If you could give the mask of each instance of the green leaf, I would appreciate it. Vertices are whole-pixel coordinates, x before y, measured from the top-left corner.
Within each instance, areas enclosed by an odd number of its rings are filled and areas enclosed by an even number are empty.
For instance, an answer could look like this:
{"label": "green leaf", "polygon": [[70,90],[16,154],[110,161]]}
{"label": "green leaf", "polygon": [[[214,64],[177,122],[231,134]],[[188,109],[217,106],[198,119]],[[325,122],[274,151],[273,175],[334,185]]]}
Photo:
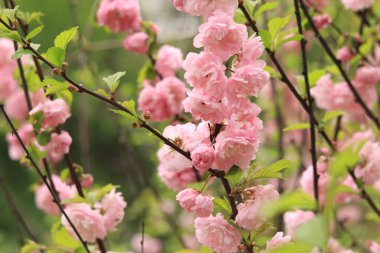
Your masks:
{"label": "green leaf", "polygon": [[246,19],[243,12],[239,9],[236,9],[235,12],[234,19],[235,23],[241,24],[245,24],[247,20]]}
{"label": "green leaf", "polygon": [[301,130],[308,129],[310,128],[310,124],[308,123],[295,123],[297,124],[293,124],[289,126],[282,130],[285,132],[297,130]]}
{"label": "green leaf", "polygon": [[282,29],[288,24],[290,20],[290,16],[284,18],[278,17],[276,17],[270,20],[268,24],[269,33],[271,34],[272,38],[275,38]]}
{"label": "green leaf", "polygon": [[70,41],[75,37],[77,33],[78,27],[73,27],[73,28],[66,30],[62,32],[55,38],[54,42],[54,46],[62,49],[65,51]]}
{"label": "green leaf", "polygon": [[239,167],[234,166],[227,174],[225,177],[226,177],[231,185],[232,186],[234,186],[241,182],[241,179],[242,181],[244,175],[243,171],[238,168]]}
{"label": "green leaf", "polygon": [[266,253],[302,253],[311,252],[313,247],[309,246],[311,245],[296,243],[298,244],[293,243],[289,243],[287,244],[281,245],[270,250]]}
{"label": "green leaf", "polygon": [[110,91],[113,92],[118,88],[120,81],[121,77],[125,76],[126,74],[126,72],[118,72],[114,74],[104,78],[103,79],[106,83]]}
{"label": "green leaf", "polygon": [[25,39],[27,40],[25,41],[27,41],[35,37],[43,30],[44,26],[42,25],[40,26],[39,26],[31,31],[32,32],[29,32]]}
{"label": "green leaf", "polygon": [[267,48],[271,48],[272,42],[272,36],[270,32],[266,30],[261,30],[260,29],[259,34],[261,37],[263,43],[266,49]]}
{"label": "green leaf", "polygon": [[94,92],[96,93],[103,96],[107,98],[110,98],[110,95],[103,89],[99,89],[96,91]]}
{"label": "green leaf", "polygon": [[148,79],[149,80],[154,80],[156,76],[156,73],[150,61],[147,61],[140,70],[140,71],[138,75],[137,82],[138,84],[142,84],[144,80]]}
{"label": "green leaf", "polygon": [[50,141],[51,140],[51,136],[50,132],[45,132],[47,131],[43,132],[37,135],[37,140],[40,145],[43,146],[47,145]]}
{"label": "green leaf", "polygon": [[325,123],[326,123],[331,120],[338,117],[343,115],[344,113],[344,112],[340,110],[338,110],[334,111],[326,112],[326,113],[322,121]]}
{"label": "green leaf", "polygon": [[316,216],[316,217],[309,221],[300,225],[296,230],[296,234],[295,236],[296,240],[305,243],[324,249],[326,246],[328,238],[328,227],[326,221],[320,216]]}
{"label": "green leaf", "polygon": [[252,176],[251,179],[271,178],[282,178],[281,170],[282,171],[287,168],[290,169],[294,167],[293,163],[289,160],[283,159],[284,160],[280,160],[270,165],[269,166],[256,171]]}
{"label": "green leaf", "polygon": [[86,199],[82,197],[78,196],[75,196],[77,197],[67,199],[63,199],[61,202],[62,204],[73,203],[88,203],[90,202]]}
{"label": "green leaf", "polygon": [[46,53],[46,57],[50,62],[59,67],[64,63],[66,54],[64,50],[62,48],[56,47],[50,47]]}
{"label": "green leaf", "polygon": [[108,109],[111,111],[123,117],[133,121],[136,121],[136,117],[135,117],[132,115],[124,111],[115,109]]}
{"label": "green leaf", "polygon": [[304,36],[300,34],[296,34],[296,35],[291,36],[276,42],[275,50],[276,49],[277,49],[286,44],[289,42],[294,41],[300,41],[303,37]]}
{"label": "green leaf", "polygon": [[44,80],[44,84],[48,84],[48,88],[46,90],[46,95],[54,94],[67,90],[70,85],[68,83],[60,82],[54,79],[48,78]]}
{"label": "green leaf", "polygon": [[3,30],[5,31],[0,31],[0,37],[7,38],[8,38],[17,42],[21,43],[21,44],[23,43],[21,38],[17,31],[10,31],[6,30],[8,31]]}
{"label": "green leaf", "polygon": [[137,118],[138,118],[138,116],[135,109],[135,101],[133,100],[127,100],[129,101],[125,101],[122,103],[122,107],[123,106],[129,110],[132,114],[134,116]]}
{"label": "green leaf", "polygon": [[221,197],[214,197],[213,202],[216,210],[220,210],[225,213],[230,214],[232,211],[230,206],[228,202],[228,200],[220,198]]}
{"label": "green leaf", "polygon": [[275,69],[267,65],[264,67],[265,72],[266,71],[269,72],[270,76],[274,78],[280,78],[281,76]]}
{"label": "green leaf", "polygon": [[102,199],[107,193],[116,188],[120,186],[109,184],[107,184],[107,185],[103,187],[97,191],[95,197],[95,201],[98,201]]}
{"label": "green leaf", "polygon": [[309,79],[310,88],[313,88],[317,83],[320,78],[326,74],[326,70],[322,69],[318,69],[313,71],[308,75]]}
{"label": "green leaf", "polygon": [[63,182],[64,182],[68,179],[70,178],[70,172],[69,168],[66,168],[62,170],[60,174],[60,177]]}
{"label": "green leaf", "polygon": [[30,114],[29,120],[29,124],[30,122],[33,126],[35,132],[39,132],[42,126],[42,124],[44,117],[43,112],[39,111],[35,113],[31,115]]}
{"label": "green leaf", "polygon": [[61,224],[61,222],[59,221],[52,226],[51,231],[51,238],[54,244],[55,244],[72,249],[74,249],[81,246],[80,242],[76,240],[73,239],[66,230]]}
{"label": "green leaf", "polygon": [[20,253],[30,253],[45,249],[46,247],[46,246],[39,244],[38,244],[33,241],[29,240],[27,244],[22,247]]}
{"label": "green leaf", "polygon": [[345,148],[335,155],[333,159],[331,160],[329,168],[329,172],[334,176],[342,176],[346,174],[348,169],[352,168],[358,163],[360,156],[359,152],[366,142],[366,140],[361,141]]}
{"label": "green leaf", "polygon": [[17,51],[12,55],[12,59],[16,60],[21,58],[23,55],[28,54],[33,54],[33,52],[28,49],[25,49],[21,47],[19,47]]}
{"label": "green leaf", "polygon": [[15,16],[17,11],[19,7],[19,6],[14,7],[16,8],[10,9],[4,9],[4,13],[8,19],[13,20],[15,19]]}
{"label": "green leaf", "polygon": [[302,191],[294,191],[292,192],[288,192],[283,194],[278,201],[269,203],[269,204],[263,207],[263,213],[264,213],[269,217],[273,217],[279,214],[283,213],[287,211],[293,211],[299,209],[310,210],[314,210],[316,206],[315,203],[316,203],[313,197]]}
{"label": "green leaf", "polygon": [[263,12],[268,11],[274,9],[278,6],[279,3],[277,2],[268,2],[264,4],[259,7],[254,13],[253,19],[256,20]]}

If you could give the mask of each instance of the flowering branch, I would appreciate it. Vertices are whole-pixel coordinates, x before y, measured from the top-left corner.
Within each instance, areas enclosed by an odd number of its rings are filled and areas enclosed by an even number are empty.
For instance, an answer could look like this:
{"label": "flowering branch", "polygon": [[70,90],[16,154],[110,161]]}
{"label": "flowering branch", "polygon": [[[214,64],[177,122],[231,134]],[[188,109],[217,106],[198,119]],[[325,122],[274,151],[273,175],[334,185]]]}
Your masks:
{"label": "flowering branch", "polygon": [[4,108],[4,104],[0,104],[0,108],[7,122],[12,130],[13,134],[16,136],[19,143],[22,147],[26,154],[26,159],[28,159],[31,163],[34,168],[35,169],[50,193],[53,198],[54,201],[58,207],[61,212],[67,220],[72,228],[74,232],[82,244],[86,251],[86,252],[90,253],[90,250],[88,248],[86,243],[76,228],[71,220],[66,213],[59,199],[54,191],[48,182],[45,175],[42,172],[42,171],[34,160],[29,152],[29,151],[22,140],[13,124]]}
{"label": "flowering branch", "polygon": [[302,10],[304,13],[308,21],[316,36],[320,42],[322,46],[330,58],[333,62],[338,68],[343,78],[347,83],[352,93],[355,98],[355,101],[362,107],[366,114],[375,124],[378,129],[380,129],[380,122],[378,118],[371,110],[366,104],[354,86],[348,75],[342,66],[341,62],[338,60],[330,48],[328,44],[321,34],[320,33],[313,20],[309,13],[309,12],[304,2],[301,0],[300,2]]}
{"label": "flowering branch", "polygon": [[308,111],[310,126],[310,131],[311,147],[310,151],[312,159],[313,175],[314,197],[316,201],[316,205],[319,205],[319,192],[318,181],[319,177],[317,169],[317,155],[316,148],[315,123],[314,118],[315,120],[313,109],[313,99],[311,95],[310,88],[309,78],[308,73],[308,68],[306,48],[306,41],[304,37],[303,29],[302,24],[302,20],[300,12],[298,0],[294,0],[295,11],[297,22],[298,30],[299,34],[303,36],[300,41],[302,58],[303,66],[303,76],[304,76],[306,92],[308,104]]}
{"label": "flowering branch", "polygon": [[[306,102],[300,95],[290,80],[282,66],[276,57],[274,52],[270,49],[269,48],[265,48],[265,49],[274,65],[275,65],[281,77],[280,80],[285,83],[290,90],[291,92],[301,105],[304,110],[308,113],[308,106]],[[257,34],[259,34],[259,30],[256,25],[256,22],[253,20],[243,4],[239,0],[239,7],[242,11],[250,26]],[[314,116],[313,120],[318,130],[318,131],[322,136],[330,147],[330,148],[334,150],[336,149],[333,143],[325,131],[320,125],[317,119]]]}

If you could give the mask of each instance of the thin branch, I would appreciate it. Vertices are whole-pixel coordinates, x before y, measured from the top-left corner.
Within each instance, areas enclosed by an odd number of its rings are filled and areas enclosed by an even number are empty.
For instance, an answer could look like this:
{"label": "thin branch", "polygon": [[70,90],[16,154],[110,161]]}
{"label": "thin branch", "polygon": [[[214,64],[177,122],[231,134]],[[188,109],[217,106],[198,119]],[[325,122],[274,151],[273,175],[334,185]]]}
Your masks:
{"label": "thin branch", "polygon": [[[280,80],[285,83],[293,95],[298,101],[301,105],[304,110],[308,113],[308,106],[306,102],[301,96],[290,80],[286,73],[282,67],[282,66],[276,57],[274,52],[270,49],[269,48],[265,48],[265,49],[269,56],[271,60],[277,69],[281,77]],[[253,20],[243,4],[239,3],[239,7],[248,21],[249,25],[253,30],[255,33],[259,34],[259,30],[256,25],[255,21]],[[329,146],[332,150],[336,150],[335,146],[331,140],[328,136],[324,129],[320,127],[318,120],[314,117],[314,120],[315,124],[318,129],[318,131],[325,140]]]}
{"label": "thin branch", "polygon": [[378,118],[377,117],[366,104],[354,86],[350,79],[348,75],[342,66],[341,62],[338,60],[330,48],[328,44],[321,34],[320,33],[318,29],[315,25],[313,20],[306,6],[303,1],[303,0],[300,1],[300,2],[302,10],[306,17],[313,30],[316,37],[317,37],[325,51],[333,62],[338,68],[342,76],[346,82],[354,97],[356,102],[361,106],[368,117],[374,122],[378,129],[380,129],[380,122]]}
{"label": "thin branch", "polygon": [[88,253],[90,253],[90,251],[87,246],[87,245],[71,220],[68,216],[59,200],[59,199],[54,191],[48,182],[45,175],[42,172],[42,171],[32,157],[18,133],[4,108],[4,104],[0,104],[0,107],[3,114],[7,122],[11,128],[13,133],[17,138],[19,142],[26,154],[26,157],[31,163],[46,186],[52,196],[54,201],[57,205],[61,212],[67,220],[72,228],[74,232],[79,239],[85,249]]}
{"label": "thin branch", "polygon": [[316,201],[316,205],[319,206],[319,188],[318,183],[319,177],[317,169],[317,160],[316,141],[315,126],[313,108],[313,99],[311,95],[310,88],[309,78],[308,73],[308,68],[306,48],[306,41],[304,37],[303,29],[302,24],[302,20],[300,12],[298,0],[294,0],[295,12],[299,34],[303,36],[300,42],[303,66],[303,73],[305,84],[307,98],[308,104],[308,111],[310,126],[310,132],[311,146],[310,151],[312,159],[313,175],[313,181],[314,197]]}

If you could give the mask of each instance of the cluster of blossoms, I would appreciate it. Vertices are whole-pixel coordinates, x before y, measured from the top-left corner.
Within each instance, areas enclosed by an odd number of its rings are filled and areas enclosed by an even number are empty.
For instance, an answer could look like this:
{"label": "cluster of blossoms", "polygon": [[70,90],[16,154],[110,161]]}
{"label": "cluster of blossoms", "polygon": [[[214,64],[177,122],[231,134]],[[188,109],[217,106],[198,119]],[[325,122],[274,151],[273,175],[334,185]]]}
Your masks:
{"label": "cluster of blossoms", "polygon": [[186,89],[184,83],[174,76],[181,67],[182,61],[182,54],[181,50],[169,45],[162,46],[158,51],[156,56],[154,56],[155,45],[157,36],[160,31],[159,27],[153,23],[143,21],[141,14],[138,0],[102,0],[97,13],[98,23],[109,28],[114,32],[127,32],[127,36],[123,43],[124,48],[129,51],[141,54],[147,54],[152,61],[152,67],[155,72],[157,77],[152,80],[147,80],[143,81],[143,87],[140,92],[138,103],[139,110],[150,116],[151,120],[156,121],[164,121],[182,112],[182,102],[186,95]]}

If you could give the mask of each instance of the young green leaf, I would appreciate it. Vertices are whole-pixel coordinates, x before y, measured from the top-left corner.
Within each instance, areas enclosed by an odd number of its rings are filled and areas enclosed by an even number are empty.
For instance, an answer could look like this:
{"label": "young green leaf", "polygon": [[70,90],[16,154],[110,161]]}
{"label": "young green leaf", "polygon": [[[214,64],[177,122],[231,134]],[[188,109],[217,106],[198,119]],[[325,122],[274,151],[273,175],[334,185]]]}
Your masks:
{"label": "young green leaf", "polygon": [[4,13],[8,19],[13,20],[15,19],[17,10],[18,10],[19,6],[14,7],[16,8],[10,9],[4,9]]}
{"label": "young green leaf", "polygon": [[106,83],[110,91],[110,92],[114,92],[118,87],[120,82],[121,77],[122,77],[126,75],[126,72],[118,72],[114,74],[104,78],[103,79]]}
{"label": "young green leaf", "polygon": [[70,41],[75,37],[77,33],[78,27],[73,27],[72,29],[66,30],[62,32],[55,38],[54,42],[54,46],[62,49],[65,51]]}
{"label": "young green leaf", "polygon": [[265,48],[271,48],[272,42],[272,36],[270,32],[266,30],[260,30],[259,32],[259,36],[260,35]]}
{"label": "young green leaf", "polygon": [[35,37],[43,30],[44,26],[42,25],[40,26],[39,26],[31,31],[32,32],[29,32],[25,39],[27,40],[25,41],[27,41]]}
{"label": "young green leaf", "polygon": [[328,229],[327,222],[321,216],[317,216],[311,220],[307,222],[302,224],[297,228],[295,238],[298,241],[309,244],[313,246],[317,246],[320,248],[324,249],[326,246],[328,238]]}
{"label": "young green leaf", "polygon": [[293,168],[294,165],[293,164],[290,160],[282,159],[284,160],[280,160],[272,164],[267,167],[260,169],[254,172],[251,178],[252,179],[272,178],[282,178],[281,170],[282,171],[287,168],[289,169]]}
{"label": "young green leaf", "polygon": [[21,44],[23,43],[21,38],[18,32],[16,31],[1,30],[0,33],[0,37],[7,38],[8,38],[17,42],[21,43]]}
{"label": "young green leaf", "polygon": [[290,16],[284,18],[278,17],[276,17],[270,20],[268,24],[268,28],[270,33],[272,37],[272,38],[276,38],[276,37],[281,30],[288,24],[290,20]]}
{"label": "young green leaf", "polygon": [[27,244],[22,247],[20,253],[31,253],[36,252],[42,250],[44,250],[46,247],[43,245],[38,244],[33,241],[29,240]]}
{"label": "young green leaf", "polygon": [[253,19],[256,20],[263,12],[268,11],[274,9],[278,6],[279,3],[277,2],[268,2],[264,4],[259,7],[254,13]]}
{"label": "young green leaf", "polygon": [[135,109],[135,101],[133,100],[127,100],[129,101],[125,101],[122,103],[122,107],[123,106],[129,110],[132,114],[133,115],[137,118],[138,116]]}
{"label": "young green leaf", "polygon": [[310,73],[309,74],[309,78],[310,88],[314,87],[317,83],[320,78],[326,74],[326,70],[322,69],[319,69],[315,70]]}
{"label": "young green leaf", "polygon": [[108,109],[111,111],[125,118],[129,119],[133,121],[136,121],[136,117],[135,117],[132,115],[124,111],[115,109]]}
{"label": "young green leaf", "polygon": [[27,49],[25,49],[21,47],[19,47],[17,51],[12,55],[12,59],[16,60],[21,58],[24,55],[29,54],[33,54],[33,52]]}
{"label": "young green leaf", "polygon": [[47,87],[46,91],[46,95],[55,94],[68,89],[69,85],[68,83],[61,82],[51,78],[48,78],[44,80],[44,83]]}
{"label": "young green leaf", "polygon": [[343,115],[344,113],[344,112],[340,110],[338,110],[334,111],[326,112],[326,113],[322,121],[324,122],[322,123],[326,123],[333,119]]}
{"label": "young green leaf", "polygon": [[288,37],[285,38],[280,40],[281,41],[277,41],[276,44],[275,49],[277,49],[286,44],[289,42],[294,41],[300,41],[303,37],[303,35],[299,34],[298,34]]}
{"label": "young green leaf", "polygon": [[50,133],[45,131],[46,132],[43,132],[37,135],[37,140],[39,145],[43,146],[47,145],[50,141],[51,139],[51,135]]}
{"label": "young green leaf", "polygon": [[297,130],[301,130],[308,129],[310,128],[310,124],[308,123],[295,123],[297,124],[293,124],[283,129],[284,132],[292,131]]}
{"label": "young green leaf", "polygon": [[46,53],[46,57],[50,62],[59,67],[64,63],[66,54],[64,50],[62,48],[56,47],[50,47]]}

